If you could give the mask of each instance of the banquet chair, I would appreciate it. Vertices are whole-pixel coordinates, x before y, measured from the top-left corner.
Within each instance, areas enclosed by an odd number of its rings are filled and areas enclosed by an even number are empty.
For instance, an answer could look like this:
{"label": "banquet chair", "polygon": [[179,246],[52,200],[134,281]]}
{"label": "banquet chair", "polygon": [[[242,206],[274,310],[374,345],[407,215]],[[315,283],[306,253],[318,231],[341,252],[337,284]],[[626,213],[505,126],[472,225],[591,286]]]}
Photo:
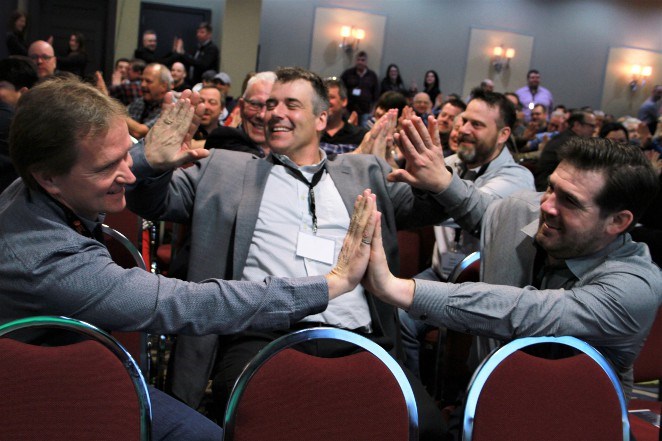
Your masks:
{"label": "banquet chair", "polygon": [[[226,411],[224,425],[224,440],[240,441],[313,439],[323,441],[391,441],[418,440],[418,422],[417,409],[412,390],[400,366],[387,352],[375,343],[355,333],[335,328],[309,328],[286,335],[269,344],[248,364],[238,379],[231,393]],[[346,344],[353,349],[351,354],[339,357],[327,358],[310,355],[295,349],[298,344],[320,340],[329,339]]]}
{"label": "banquet chair", "polygon": [[[454,403],[460,391],[464,391],[471,376],[471,372],[467,364],[473,339],[472,335],[453,330],[447,329],[444,336],[440,331],[436,345],[438,352],[435,357],[432,391],[436,398],[440,400],[442,406],[449,405]],[[476,251],[466,256],[449,274],[448,283],[478,282],[480,275],[480,252]]]}
{"label": "banquet chair", "polygon": [[[541,441],[564,440],[629,440],[630,433],[625,397],[617,375],[607,360],[590,345],[574,337],[528,337],[514,340],[493,352],[482,364],[474,374],[468,392],[463,423],[463,440],[468,441],[493,440],[534,440]],[[537,355],[542,349],[545,353],[566,351],[575,354],[562,358],[552,359]]]}
{"label": "banquet chair", "polygon": [[634,364],[634,382],[637,383],[641,382],[658,381],[657,401],[638,399],[631,399],[628,405],[628,409],[630,412],[630,423],[632,428],[632,432],[638,441],[662,441],[662,429],[640,418],[635,411],[647,410],[659,416],[662,412],[662,308],[660,308],[657,313],[656,319],[644,344],[641,351]]}
{"label": "banquet chair", "polygon": [[[105,244],[114,262],[123,268],[128,269],[137,267],[143,270],[148,270],[141,254],[131,241],[122,233],[104,224],[101,227]],[[113,331],[112,335],[125,347],[138,363],[144,375],[149,378],[151,366],[149,354],[149,338],[147,333],[141,332],[123,332]]]}
{"label": "banquet chair", "polygon": [[0,389],[2,396],[0,400],[0,413],[2,420],[0,427],[0,439],[13,440],[47,439],[51,441],[106,440],[149,440],[151,436],[151,406],[146,384],[138,366],[125,349],[109,334],[85,322],[63,317],[38,316],[13,321],[0,326]]}

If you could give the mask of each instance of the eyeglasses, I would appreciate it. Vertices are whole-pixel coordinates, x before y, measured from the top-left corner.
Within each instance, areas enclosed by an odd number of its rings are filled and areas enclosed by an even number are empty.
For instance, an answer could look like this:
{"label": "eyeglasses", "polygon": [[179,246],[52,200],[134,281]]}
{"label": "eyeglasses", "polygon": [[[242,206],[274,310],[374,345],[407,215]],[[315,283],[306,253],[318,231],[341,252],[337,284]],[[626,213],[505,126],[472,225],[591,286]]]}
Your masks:
{"label": "eyeglasses", "polygon": [[37,62],[40,59],[46,62],[50,61],[51,59],[55,58],[54,56],[46,55],[37,55],[35,54],[28,57]]}
{"label": "eyeglasses", "polygon": [[244,101],[249,109],[253,111],[260,111],[266,107],[265,103],[248,99],[244,99]]}

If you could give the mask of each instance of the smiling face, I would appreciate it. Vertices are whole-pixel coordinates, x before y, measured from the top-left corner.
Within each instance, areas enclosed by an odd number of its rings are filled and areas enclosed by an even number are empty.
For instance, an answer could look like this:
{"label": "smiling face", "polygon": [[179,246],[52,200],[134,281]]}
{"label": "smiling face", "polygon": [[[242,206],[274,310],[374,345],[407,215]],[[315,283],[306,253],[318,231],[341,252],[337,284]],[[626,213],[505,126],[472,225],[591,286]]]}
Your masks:
{"label": "smiling face", "polygon": [[267,103],[265,118],[266,128],[266,143],[274,153],[286,155],[296,163],[300,165],[307,165],[318,162],[311,158],[319,158],[319,142],[318,133],[326,128],[327,111],[320,111],[319,115],[314,114],[314,91],[310,83],[304,80],[297,80],[286,83],[276,82],[273,87]]}
{"label": "smiling face", "polygon": [[151,51],[155,51],[157,46],[157,38],[156,34],[150,33],[145,33],[143,36],[143,47]]}
{"label": "smiling face", "polygon": [[437,118],[438,128],[439,132],[443,134],[448,133],[451,131],[454,121],[456,116],[461,113],[461,109],[452,105],[451,103],[446,103],[442,108]]}
{"label": "smiling face", "polygon": [[566,259],[589,255],[601,249],[615,238],[610,231],[611,216],[601,217],[601,211],[595,200],[605,184],[605,177],[603,172],[599,171],[578,169],[566,161],[562,161],[549,179],[549,185],[541,200],[541,211],[539,227],[535,237],[537,241],[550,256],[555,259]]}
{"label": "smiling face", "polygon": [[95,221],[99,213],[114,213],[123,210],[125,206],[124,186],[135,182],[135,178],[130,169],[133,161],[128,151],[132,145],[126,122],[121,118],[115,118],[110,125],[107,133],[99,136],[82,140],[78,146],[78,157],[76,162],[69,172],[63,175],[46,177],[36,177],[41,186],[52,196],[79,216]]}
{"label": "smiling face", "polygon": [[245,96],[239,100],[240,110],[243,130],[254,143],[261,146],[265,144],[265,121],[266,103],[272,88],[272,84],[268,82],[259,81],[250,85],[246,91]]}
{"label": "smiling face", "polygon": [[398,68],[394,66],[391,66],[389,70],[388,75],[391,81],[395,83],[397,80],[399,73]]}
{"label": "smiling face", "polygon": [[163,69],[158,65],[148,65],[144,70],[142,74],[141,87],[143,94],[143,99],[147,102],[159,101],[164,98],[169,89],[168,84],[167,84],[161,80],[160,69]]}
{"label": "smiling face", "polygon": [[500,117],[498,108],[489,106],[483,101],[479,99],[474,99],[469,102],[466,109],[461,115],[462,123],[458,139],[458,156],[470,167],[480,166],[493,159],[500,153],[500,149],[510,135],[509,127],[498,128],[497,123]]}
{"label": "smiling face", "polygon": [[204,114],[202,115],[200,125],[205,128],[215,128],[218,124],[218,119],[222,111],[221,94],[215,87],[206,87],[199,90],[200,99],[200,103],[204,104]]}
{"label": "smiling face", "polygon": [[171,73],[175,87],[179,85],[183,82],[186,77],[186,70],[184,65],[180,62],[174,62],[171,68]]}

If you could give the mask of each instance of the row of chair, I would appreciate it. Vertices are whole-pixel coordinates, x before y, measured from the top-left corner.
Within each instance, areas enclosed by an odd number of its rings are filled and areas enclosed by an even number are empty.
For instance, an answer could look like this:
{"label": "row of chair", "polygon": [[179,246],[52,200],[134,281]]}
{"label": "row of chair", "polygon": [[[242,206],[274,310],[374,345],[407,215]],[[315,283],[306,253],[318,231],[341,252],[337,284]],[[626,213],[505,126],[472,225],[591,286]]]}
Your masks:
{"label": "row of chair", "polygon": [[[251,361],[239,378],[231,395],[226,414],[224,439],[238,441],[307,439],[313,434],[320,440],[417,440],[417,411],[412,391],[402,370],[392,357],[374,342],[350,332],[332,328],[313,328],[296,332],[274,341]],[[0,405],[2,439],[39,439],[45,436],[52,440],[115,439],[149,439],[151,410],[145,381],[135,361],[110,335],[86,323],[62,317],[34,317],[0,325],[0,385],[3,395]],[[640,422],[628,416],[625,398],[616,374],[604,357],[589,345],[573,337],[533,337],[515,340],[494,352],[475,373],[468,391],[463,427],[464,440],[539,440],[630,439],[631,427],[639,441],[646,441],[654,431],[636,433]],[[298,344],[315,339],[335,339],[354,345],[356,351],[344,357],[324,359],[295,350]],[[87,339],[63,346],[39,346],[23,341],[46,328],[73,332]],[[527,350],[541,344],[565,345],[579,353],[566,358],[551,360],[532,355]]]}

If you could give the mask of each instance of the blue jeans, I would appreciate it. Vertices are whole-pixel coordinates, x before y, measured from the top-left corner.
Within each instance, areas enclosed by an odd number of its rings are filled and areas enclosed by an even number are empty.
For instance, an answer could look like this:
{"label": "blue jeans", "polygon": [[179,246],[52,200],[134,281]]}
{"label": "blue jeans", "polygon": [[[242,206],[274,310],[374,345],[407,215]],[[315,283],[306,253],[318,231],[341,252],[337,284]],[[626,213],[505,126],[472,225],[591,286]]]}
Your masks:
{"label": "blue jeans", "polygon": [[152,405],[152,441],[173,441],[177,440],[198,441],[222,441],[223,433],[221,427],[190,407],[169,395],[149,385],[148,390]]}

